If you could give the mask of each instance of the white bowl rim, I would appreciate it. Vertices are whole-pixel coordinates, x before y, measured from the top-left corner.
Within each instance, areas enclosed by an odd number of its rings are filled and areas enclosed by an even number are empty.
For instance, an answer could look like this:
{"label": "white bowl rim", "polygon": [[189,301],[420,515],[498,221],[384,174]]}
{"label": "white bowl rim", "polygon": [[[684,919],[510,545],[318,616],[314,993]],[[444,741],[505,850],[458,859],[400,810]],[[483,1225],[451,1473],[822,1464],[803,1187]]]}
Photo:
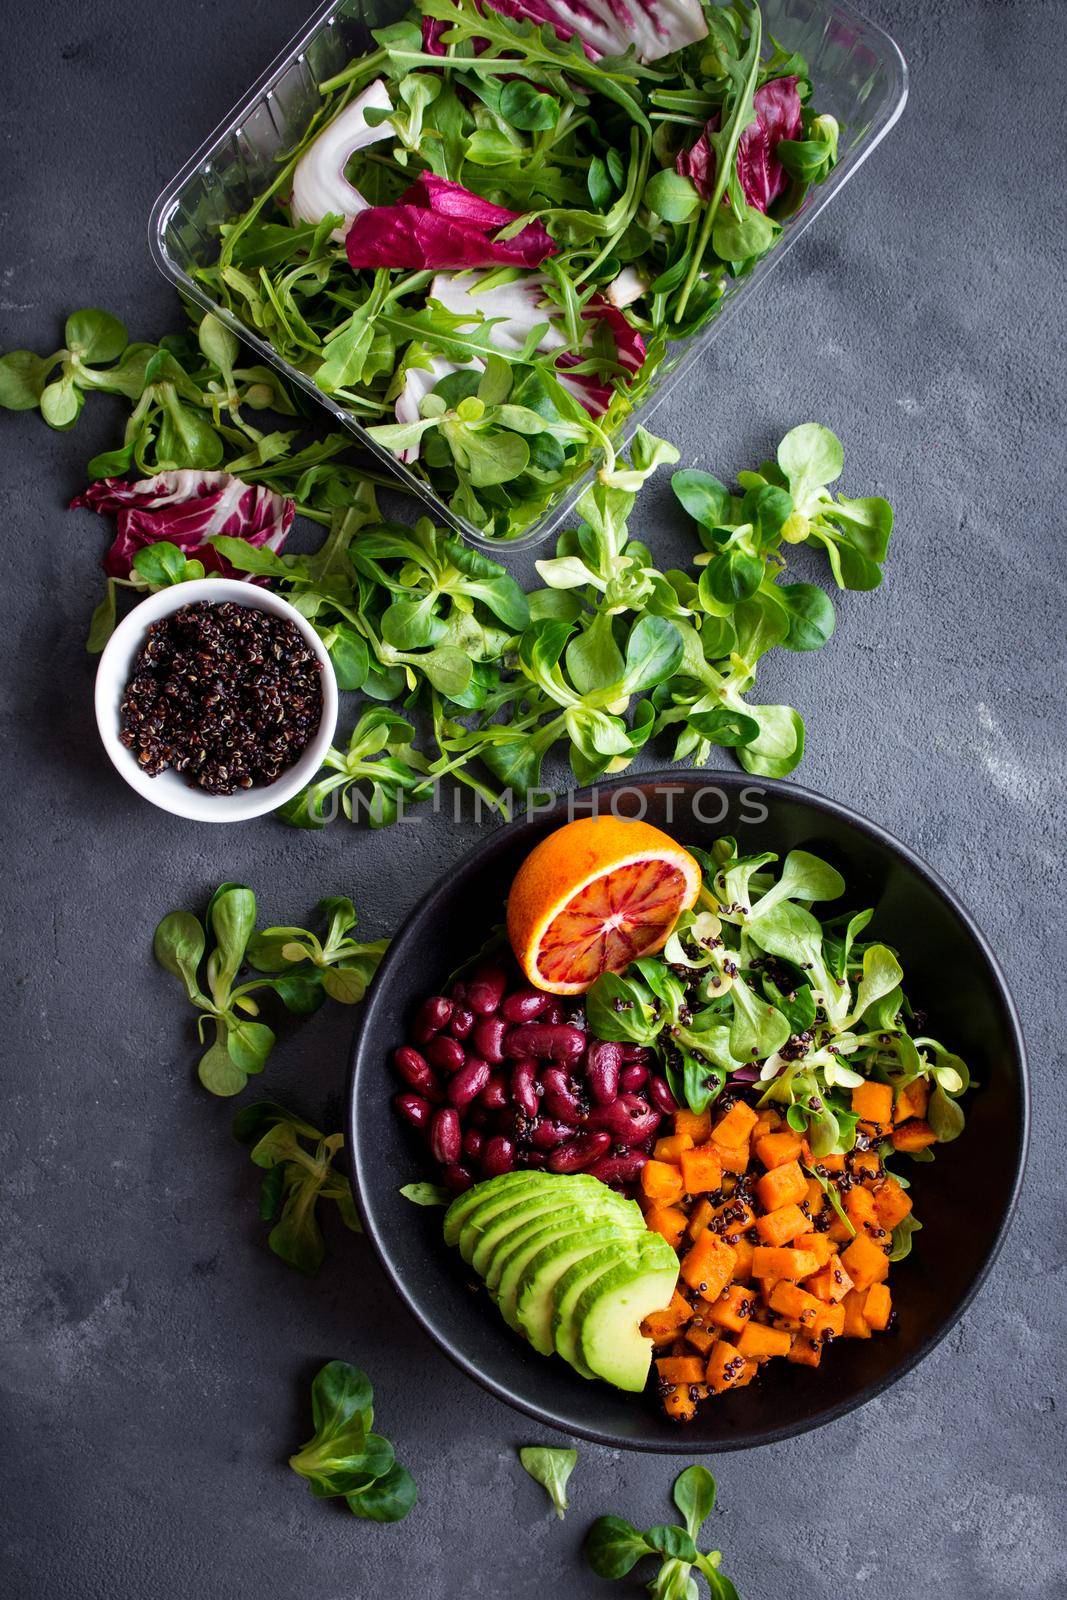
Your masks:
{"label": "white bowl rim", "polygon": [[[314,778],[333,739],[338,713],[338,691],[335,671],[323,642],[308,620],[294,606],[268,588],[235,579],[212,577],[172,585],[146,597],[117,625],[101,655],[96,674],[94,701],[97,726],[105,749],[116,770],[140,796],[169,813],[192,820],[216,823],[242,821],[274,811]],[[289,619],[297,628],[322,665],[323,710],[318,729],[296,763],[273,783],[225,796],[209,795],[169,769],[155,778],[146,774],[119,738],[118,704],[149,625],[185,606],[203,601],[218,603],[231,601]]]}

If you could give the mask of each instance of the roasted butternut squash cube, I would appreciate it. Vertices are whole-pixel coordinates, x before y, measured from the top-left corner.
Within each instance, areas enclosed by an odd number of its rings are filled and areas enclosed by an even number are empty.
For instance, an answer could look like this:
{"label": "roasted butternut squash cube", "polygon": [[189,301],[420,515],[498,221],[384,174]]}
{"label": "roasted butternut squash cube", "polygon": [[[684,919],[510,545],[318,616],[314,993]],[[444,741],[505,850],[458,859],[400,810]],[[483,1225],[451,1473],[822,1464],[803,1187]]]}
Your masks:
{"label": "roasted butternut squash cube", "polygon": [[786,1245],[809,1229],[809,1220],[796,1204],[788,1204],[757,1219],[756,1230],[763,1245],[775,1247]]}
{"label": "roasted butternut squash cube", "polygon": [[743,1174],[747,1171],[750,1161],[750,1151],[748,1143],[728,1146],[720,1143],[713,1133],[711,1144],[721,1164],[724,1173]]}
{"label": "roasted butternut squash cube", "polygon": [[823,1303],[808,1292],[789,1280],[778,1280],[766,1295],[768,1306],[778,1314],[795,1322],[805,1331],[810,1332],[823,1308]]}
{"label": "roasted butternut squash cube", "polygon": [[673,1164],[650,1159],[642,1169],[640,1178],[641,1188],[646,1197],[655,1204],[662,1206],[668,1206],[680,1199],[685,1192],[684,1182],[680,1170]]}
{"label": "roasted butternut squash cube", "polygon": [[656,1345],[668,1344],[692,1318],[694,1314],[694,1309],[686,1298],[675,1289],[668,1307],[650,1314],[641,1325],[641,1332]]}
{"label": "roasted butternut squash cube", "polygon": [[722,1183],[723,1167],[719,1152],[712,1144],[680,1151],[680,1166],[686,1193],[691,1195],[706,1194],[717,1190]]}
{"label": "roasted butternut squash cube", "polygon": [[929,1085],[925,1079],[919,1078],[914,1080],[899,1091],[895,1100],[893,1117],[894,1123],[902,1123],[913,1118],[924,1119],[927,1112],[929,1097]]}
{"label": "roasted butternut squash cube", "polygon": [[740,1386],[744,1378],[747,1364],[746,1359],[734,1345],[724,1339],[719,1339],[713,1347],[706,1367],[706,1381],[712,1392],[718,1394],[734,1387]]}
{"label": "roasted butternut squash cube", "polygon": [[662,1399],[665,1411],[672,1420],[683,1422],[691,1421],[696,1414],[697,1404],[697,1396],[691,1393],[689,1388],[676,1388],[664,1392]]}
{"label": "roasted butternut squash cube", "polygon": [[704,1314],[706,1321],[716,1327],[735,1333],[741,1333],[755,1306],[754,1292],[737,1282],[726,1288],[718,1298],[707,1309]]}
{"label": "roasted butternut squash cube", "polygon": [[656,1160],[677,1165],[682,1151],[693,1147],[693,1140],[689,1134],[675,1134],[659,1139],[656,1143],[653,1150],[653,1156]]}
{"label": "roasted butternut squash cube", "polygon": [[913,1203],[907,1192],[895,1177],[889,1174],[874,1193],[875,1213],[880,1226],[889,1231],[898,1225],[913,1209]]}
{"label": "roasted butternut squash cube", "polygon": [[734,1269],[734,1278],[742,1283],[747,1283],[752,1275],[752,1267],[754,1252],[754,1246],[749,1239],[742,1237],[733,1246],[736,1257]]}
{"label": "roasted butternut squash cube", "polygon": [[685,1212],[677,1207],[652,1206],[645,1215],[645,1222],[648,1229],[660,1234],[673,1248],[677,1248],[685,1233],[688,1220]]}
{"label": "roasted butternut squash cube", "polygon": [[792,1242],[796,1248],[812,1252],[818,1259],[820,1268],[826,1265],[837,1253],[837,1248],[826,1233],[807,1233],[800,1236]]}
{"label": "roasted butternut squash cube", "polygon": [[841,1260],[856,1289],[864,1292],[874,1283],[884,1281],[889,1271],[889,1262],[885,1251],[868,1236],[861,1233],[842,1251]]}
{"label": "roasted butternut squash cube", "polygon": [[698,1356],[687,1355],[656,1358],[655,1365],[660,1378],[665,1383],[676,1385],[701,1384],[705,1377],[706,1363]]}
{"label": "roasted butternut squash cube", "polygon": [[874,1197],[869,1189],[855,1185],[844,1197],[844,1209],[852,1225],[859,1231],[869,1225],[878,1226]]}
{"label": "roasted butternut squash cube", "polygon": [[682,1259],[681,1274],[687,1284],[705,1298],[715,1300],[732,1278],[736,1258],[734,1250],[715,1234],[707,1229],[694,1243]]}
{"label": "roasted butternut squash cube", "polygon": [[758,1180],[755,1190],[757,1200],[765,1211],[772,1212],[786,1206],[796,1204],[807,1198],[807,1181],[798,1162],[793,1160],[771,1168]]}
{"label": "roasted butternut squash cube", "polygon": [[896,1126],[892,1134],[892,1142],[895,1149],[905,1153],[911,1153],[924,1149],[937,1142],[937,1136],[927,1122],[920,1119],[911,1119]]}
{"label": "roasted butternut squash cube", "polygon": [[867,1339],[871,1337],[871,1328],[865,1317],[863,1310],[865,1295],[854,1290],[847,1295],[842,1303],[844,1314],[844,1320],[842,1332],[843,1337]]}
{"label": "roasted butternut squash cube", "polygon": [[818,1270],[817,1258],[810,1251],[793,1248],[756,1246],[753,1253],[752,1274],[755,1278],[763,1280],[769,1278],[778,1279],[785,1278],[794,1281],[805,1280]]}
{"label": "roasted butternut squash cube", "polygon": [[788,1129],[756,1135],[754,1146],[756,1156],[769,1171],[788,1163],[798,1161],[802,1151],[803,1141],[800,1135]]}
{"label": "roasted butternut squash cube", "polygon": [[695,1145],[707,1142],[711,1131],[711,1108],[697,1114],[685,1108],[679,1108],[674,1114],[674,1130],[676,1135],[688,1135]]}
{"label": "roasted butternut squash cube", "polygon": [[738,1338],[737,1343],[737,1350],[745,1358],[760,1362],[788,1354],[792,1340],[792,1335],[787,1330],[775,1328],[750,1320]]}
{"label": "roasted butternut squash cube", "polygon": [[706,1197],[700,1199],[694,1207],[689,1216],[687,1230],[690,1238],[694,1240],[704,1231],[714,1217],[714,1209],[710,1201]]}
{"label": "roasted butternut squash cube", "polygon": [[891,1293],[887,1283],[881,1282],[872,1285],[868,1290],[863,1302],[863,1314],[870,1327],[877,1331],[884,1331],[888,1326],[892,1309]]}
{"label": "roasted butternut squash cube", "polygon": [[753,1129],[758,1119],[757,1114],[744,1101],[738,1100],[713,1127],[713,1136],[717,1144],[729,1147],[747,1144]]}
{"label": "roasted butternut squash cube", "polygon": [[852,1111],[862,1120],[881,1125],[888,1125],[892,1123],[893,1103],[893,1090],[889,1084],[877,1082],[870,1080],[852,1089]]}
{"label": "roasted butternut squash cube", "polygon": [[809,1337],[803,1334],[798,1334],[794,1339],[786,1357],[789,1362],[795,1364],[801,1364],[816,1368],[820,1365],[823,1347],[821,1343],[816,1343]]}
{"label": "roasted butternut squash cube", "polygon": [[834,1256],[827,1264],[816,1273],[804,1280],[804,1287],[819,1300],[829,1303],[840,1301],[853,1287],[853,1281],[839,1256]]}

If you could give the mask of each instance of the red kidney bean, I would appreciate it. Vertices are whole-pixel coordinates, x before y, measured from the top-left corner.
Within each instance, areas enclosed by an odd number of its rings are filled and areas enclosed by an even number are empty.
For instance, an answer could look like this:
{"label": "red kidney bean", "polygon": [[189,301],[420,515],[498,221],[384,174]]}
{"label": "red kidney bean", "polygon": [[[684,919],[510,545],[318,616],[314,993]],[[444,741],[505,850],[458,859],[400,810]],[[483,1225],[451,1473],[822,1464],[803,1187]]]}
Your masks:
{"label": "red kidney bean", "polygon": [[510,1078],[510,1088],[512,1097],[519,1108],[528,1118],[536,1118],[539,1107],[537,1065],[532,1059],[519,1060],[512,1068]]}
{"label": "red kidney bean", "polygon": [[518,990],[506,996],[500,1007],[500,1015],[511,1023],[520,1023],[532,1021],[539,1017],[552,1002],[551,996],[544,992],[531,988]]}
{"label": "red kidney bean", "polygon": [[608,1132],[616,1144],[631,1146],[639,1144],[653,1132],[661,1120],[660,1113],[635,1094],[623,1092],[612,1105],[594,1107],[589,1114],[588,1122],[591,1128]]}
{"label": "red kidney bean", "polygon": [[648,1089],[648,1097],[653,1106],[664,1115],[672,1115],[678,1108],[677,1103],[666,1079],[659,1075],[654,1074],[649,1078]]}
{"label": "red kidney bean", "polygon": [[535,1121],[530,1131],[530,1142],[536,1150],[545,1151],[552,1149],[571,1137],[573,1130],[573,1126],[561,1121],[542,1116]]}
{"label": "red kidney bean", "polygon": [[548,1170],[556,1173],[567,1174],[583,1171],[608,1153],[613,1140],[608,1132],[594,1132],[572,1139],[552,1150],[547,1157]]}
{"label": "red kidney bean", "polygon": [[518,1025],[509,1029],[504,1040],[505,1055],[514,1058],[532,1057],[559,1062],[575,1062],[583,1053],[586,1046],[585,1036],[576,1028],[563,1024],[547,1024],[542,1021]]}
{"label": "red kidney bean", "polygon": [[625,1043],[620,1046],[624,1063],[629,1064],[639,1064],[647,1067],[651,1065],[653,1060],[653,1053],[651,1049],[634,1044]]}
{"label": "red kidney bean", "polygon": [[435,1077],[425,1059],[419,1052],[408,1046],[404,1046],[395,1050],[393,1060],[395,1069],[399,1077],[412,1089],[432,1101],[441,1099],[441,1093]]}
{"label": "red kidney bean", "polygon": [[581,1123],[583,1115],[582,1108],[565,1069],[561,1067],[548,1067],[541,1073],[543,1092],[543,1107],[546,1114],[553,1119],[575,1127]]}
{"label": "red kidney bean", "polygon": [[468,1127],[463,1134],[462,1150],[465,1157],[469,1160],[474,1161],[478,1159],[485,1142],[484,1134],[477,1127]]}
{"label": "red kidney bean", "polygon": [[425,1047],[425,1055],[432,1065],[448,1073],[454,1073],[462,1067],[467,1058],[465,1049],[459,1041],[446,1034],[438,1034],[429,1041]]}
{"label": "red kidney bean", "polygon": [[485,1177],[494,1177],[513,1170],[515,1163],[515,1149],[511,1140],[504,1136],[499,1135],[490,1139],[484,1147],[481,1158],[481,1170]]}
{"label": "red kidney bean", "polygon": [[466,1062],[452,1077],[447,1087],[447,1098],[456,1109],[464,1108],[482,1092],[490,1080],[491,1070],[488,1063],[475,1057],[469,1057]]}
{"label": "red kidney bean", "polygon": [[457,1005],[462,1004],[466,1004],[467,996],[467,990],[466,985],[462,980],[458,980],[449,988],[449,996]]}
{"label": "red kidney bean", "polygon": [[509,1030],[508,1025],[503,1019],[496,1017],[479,1019],[475,1025],[472,1036],[472,1043],[478,1055],[492,1063],[498,1063],[504,1060],[504,1040]]}
{"label": "red kidney bean", "polygon": [[402,1093],[395,1096],[394,1105],[407,1122],[420,1131],[425,1130],[429,1125],[433,1109],[429,1101],[416,1093]]}
{"label": "red kidney bean", "polygon": [[620,1089],[626,1092],[632,1092],[642,1088],[647,1082],[649,1075],[647,1068],[641,1063],[632,1063],[623,1067],[619,1074],[618,1083]]}
{"label": "red kidney bean", "polygon": [[431,1126],[431,1149],[435,1160],[445,1166],[457,1163],[462,1151],[462,1134],[460,1120],[456,1109],[445,1107],[435,1112]]}
{"label": "red kidney bean", "polygon": [[454,1163],[444,1166],[441,1174],[444,1185],[453,1193],[458,1195],[470,1188],[474,1180],[471,1173],[464,1166]]}
{"label": "red kidney bean", "polygon": [[610,1103],[616,1099],[620,1083],[621,1050],[617,1043],[595,1040],[589,1043],[586,1056],[585,1071],[591,1095],[596,1102],[603,1104]]}
{"label": "red kidney bean", "polygon": [[474,1027],[476,1019],[474,1013],[466,1006],[456,1005],[454,1009],[448,1026],[448,1030],[452,1037],[462,1041],[468,1038]]}
{"label": "red kidney bean", "polygon": [[467,1004],[472,1011],[481,1016],[488,1016],[494,1014],[501,1004],[507,985],[507,978],[503,969],[493,964],[481,964],[475,971],[472,977],[467,980]]}
{"label": "red kidney bean", "polygon": [[449,1022],[453,1009],[453,1001],[442,996],[434,996],[425,1000],[418,1011],[413,1028],[413,1036],[416,1044],[425,1044]]}
{"label": "red kidney bean", "polygon": [[545,1167],[547,1163],[547,1157],[545,1152],[538,1150],[531,1150],[526,1152],[524,1159],[524,1166],[533,1169],[541,1169]]}
{"label": "red kidney bean", "polygon": [[644,1152],[631,1150],[622,1155],[607,1155],[602,1157],[586,1169],[587,1173],[611,1186],[618,1187],[633,1183],[639,1176],[648,1159]]}
{"label": "red kidney bean", "polygon": [[479,1104],[489,1111],[497,1111],[505,1108],[508,1103],[508,1082],[502,1073],[492,1073],[487,1083],[479,1095]]}
{"label": "red kidney bean", "polygon": [[540,1020],[547,1024],[556,1025],[563,1024],[565,1017],[565,1011],[562,1002],[557,999],[552,999],[541,1014]]}

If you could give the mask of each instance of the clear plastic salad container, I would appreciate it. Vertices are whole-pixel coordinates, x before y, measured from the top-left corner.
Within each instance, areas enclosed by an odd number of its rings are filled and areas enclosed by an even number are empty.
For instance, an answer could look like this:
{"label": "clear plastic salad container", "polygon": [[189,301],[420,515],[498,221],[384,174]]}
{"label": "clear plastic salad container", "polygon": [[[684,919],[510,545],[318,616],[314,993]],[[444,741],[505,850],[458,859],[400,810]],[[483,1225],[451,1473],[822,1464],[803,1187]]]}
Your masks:
{"label": "clear plastic salad container", "polygon": [[[491,538],[451,511],[421,480],[368,437],[364,427],[339,404],[275,352],[271,345],[213,300],[191,273],[217,257],[219,224],[238,218],[275,175],[278,156],[297,143],[321,99],[316,85],[340,71],[348,61],[372,48],[370,30],[396,21],[410,9],[409,0],[334,0],[321,8],[163,191],[151,212],[150,245],[155,262],[187,298],[215,314],[262,357],[308,393],[426,504],[434,519],[458,530],[474,545],[496,551],[542,543],[566,520],[588,477],[572,485],[522,536],[505,542]],[[795,240],[821,213],[900,117],[907,97],[907,66],[891,36],[844,0],[763,0],[764,32],[807,58],[820,110],[833,114],[843,127],[838,164],[825,182],[811,190],[801,209],[786,221],[779,242],[746,276],[727,288],[717,317],[696,336],[673,347],[648,398],[628,419],[623,439],[644,423],[689,366],[703,358],[711,342],[785,257]]]}

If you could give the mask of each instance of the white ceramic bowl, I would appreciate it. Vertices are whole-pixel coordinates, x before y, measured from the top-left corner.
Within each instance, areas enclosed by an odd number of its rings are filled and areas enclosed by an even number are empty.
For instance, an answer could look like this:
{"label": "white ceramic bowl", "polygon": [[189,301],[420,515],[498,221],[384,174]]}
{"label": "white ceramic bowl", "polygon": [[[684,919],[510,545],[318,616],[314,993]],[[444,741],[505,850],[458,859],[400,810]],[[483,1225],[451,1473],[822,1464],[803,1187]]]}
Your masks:
{"label": "white ceramic bowl", "polygon": [[[171,586],[147,597],[118,625],[100,657],[95,686],[95,708],[97,723],[104,746],[115,768],[130,786],[151,803],[177,816],[213,823],[242,821],[275,810],[312,781],[333,738],[338,712],[338,693],[335,673],[326,650],[311,624],[288,602],[267,589],[242,581],[215,577]],[[272,783],[220,797],[189,784],[183,776],[169,769],[155,777],[148,776],[119,738],[121,699],[149,625],[187,605],[202,601],[218,603],[232,601],[286,618],[296,626],[322,665],[323,710],[318,730],[296,763]]]}

